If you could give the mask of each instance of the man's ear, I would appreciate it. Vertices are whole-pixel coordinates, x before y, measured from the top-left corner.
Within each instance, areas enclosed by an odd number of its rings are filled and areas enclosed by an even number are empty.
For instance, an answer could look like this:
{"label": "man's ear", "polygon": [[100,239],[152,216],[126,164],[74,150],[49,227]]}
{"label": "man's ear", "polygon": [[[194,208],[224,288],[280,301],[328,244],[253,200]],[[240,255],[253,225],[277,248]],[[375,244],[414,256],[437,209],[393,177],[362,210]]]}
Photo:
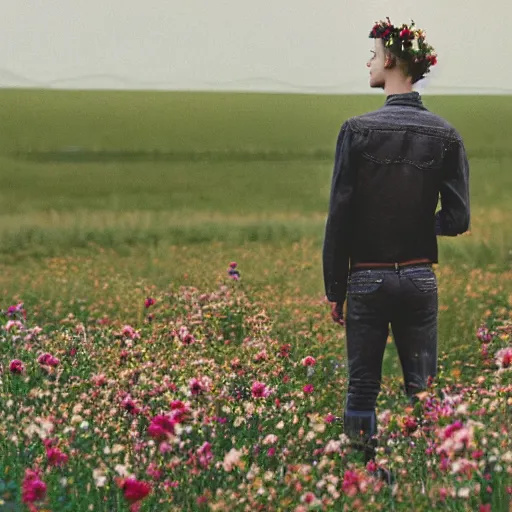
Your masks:
{"label": "man's ear", "polygon": [[386,52],[386,55],[384,64],[384,68],[387,69],[391,69],[395,67],[397,62],[396,59],[396,57],[389,52]]}

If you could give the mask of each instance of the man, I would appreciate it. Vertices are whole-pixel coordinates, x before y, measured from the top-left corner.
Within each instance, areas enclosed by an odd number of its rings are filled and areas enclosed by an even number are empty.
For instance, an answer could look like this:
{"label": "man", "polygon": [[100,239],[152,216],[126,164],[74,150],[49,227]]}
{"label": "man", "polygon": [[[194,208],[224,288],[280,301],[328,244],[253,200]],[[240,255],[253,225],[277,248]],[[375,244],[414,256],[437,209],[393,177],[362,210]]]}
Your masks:
{"label": "man", "polygon": [[[433,48],[426,42],[425,33],[412,24],[395,27],[388,18],[374,25],[369,37],[375,39],[373,55],[367,64],[370,70],[370,87],[383,89],[386,95],[385,104],[378,110],[347,120],[342,126],[338,137],[323,251],[323,266],[326,295],[332,306],[332,318],[343,326],[343,304],[347,298],[346,341],[349,375],[348,393],[344,413],[344,429],[368,454],[369,440],[377,431],[375,407],[380,390],[382,363],[390,325],[403,369],[405,391],[412,401],[437,373],[437,324],[438,306],[437,283],[432,264],[438,263],[437,235],[456,236],[469,230],[469,166],[463,142],[458,132],[445,120],[426,109],[419,95],[412,86],[426,75],[438,60]],[[442,208],[436,213],[439,197]]]}

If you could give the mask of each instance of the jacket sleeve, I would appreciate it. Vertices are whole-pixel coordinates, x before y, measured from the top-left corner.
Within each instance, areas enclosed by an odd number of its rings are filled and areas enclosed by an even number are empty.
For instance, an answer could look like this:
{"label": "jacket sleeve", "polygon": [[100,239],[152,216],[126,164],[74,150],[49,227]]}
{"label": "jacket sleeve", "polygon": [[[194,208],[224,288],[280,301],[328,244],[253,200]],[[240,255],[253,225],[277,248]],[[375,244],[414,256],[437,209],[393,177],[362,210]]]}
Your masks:
{"label": "jacket sleeve", "polygon": [[436,234],[442,236],[456,236],[468,231],[470,224],[469,168],[469,164],[463,142],[460,139],[456,142],[452,143],[449,152],[446,166],[440,188],[441,206],[441,210],[436,213]]}
{"label": "jacket sleeve", "polygon": [[325,229],[325,234],[323,248],[323,267],[324,283],[327,299],[332,302],[343,303],[345,300],[349,267],[350,245],[351,206],[354,190],[354,171],[351,156],[351,148],[353,140],[353,133],[347,120],[342,126],[338,137],[332,178],[329,209]]}

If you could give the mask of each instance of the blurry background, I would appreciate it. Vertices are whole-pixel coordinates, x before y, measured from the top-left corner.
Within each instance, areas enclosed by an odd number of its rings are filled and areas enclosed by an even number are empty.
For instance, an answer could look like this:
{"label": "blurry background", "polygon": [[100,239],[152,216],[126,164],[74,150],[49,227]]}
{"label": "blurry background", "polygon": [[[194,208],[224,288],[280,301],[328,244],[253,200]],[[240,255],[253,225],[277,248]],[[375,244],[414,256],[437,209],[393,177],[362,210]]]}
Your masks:
{"label": "blurry background", "polygon": [[510,92],[512,78],[507,53],[512,4],[503,0],[484,3],[474,0],[407,2],[400,0],[323,0],[319,3],[308,0],[216,0],[152,0],[141,2],[133,0],[83,1],[48,0],[32,2],[3,2],[0,24],[0,86],[77,88],[233,90],[335,93],[367,93],[367,70],[365,65],[372,42],[367,36],[374,22],[389,16],[395,24],[415,20],[418,26],[426,30],[428,38],[439,53],[439,62],[431,81],[421,86],[434,93]]}
{"label": "blurry background", "polygon": [[87,322],[106,316],[120,322],[141,318],[141,306],[146,295],[187,284],[208,289],[225,280],[228,262],[237,260],[242,277],[241,285],[275,316],[283,340],[293,340],[297,332],[344,335],[329,322],[322,281],[321,253],[336,138],[345,118],[379,107],[385,101],[381,91],[369,91],[366,63],[373,41],[367,37],[374,22],[389,15],[396,24],[413,18],[439,52],[439,63],[419,89],[428,108],[447,118],[462,133],[469,156],[471,172],[472,235],[440,240],[441,346],[472,344],[476,327],[493,303],[512,304],[511,128],[512,114],[507,47],[511,4],[499,1],[483,15],[483,5],[475,1],[430,2],[346,1],[198,1],[174,2],[155,0],[142,3],[123,0],[76,2],[50,1],[42,2],[9,2],[3,9],[0,25],[0,288],[5,306],[21,299],[36,318],[52,321],[70,313]]}

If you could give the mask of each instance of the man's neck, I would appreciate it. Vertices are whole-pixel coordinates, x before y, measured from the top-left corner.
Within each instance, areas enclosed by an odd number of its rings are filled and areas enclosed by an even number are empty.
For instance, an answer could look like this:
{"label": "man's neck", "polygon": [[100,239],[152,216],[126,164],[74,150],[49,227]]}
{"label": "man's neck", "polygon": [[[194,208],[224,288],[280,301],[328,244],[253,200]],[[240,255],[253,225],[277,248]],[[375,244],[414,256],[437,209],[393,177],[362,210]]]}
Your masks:
{"label": "man's neck", "polygon": [[404,94],[413,92],[413,88],[411,83],[407,81],[408,82],[400,81],[391,81],[390,83],[386,83],[384,87],[384,91],[386,96],[394,95],[399,94]]}

